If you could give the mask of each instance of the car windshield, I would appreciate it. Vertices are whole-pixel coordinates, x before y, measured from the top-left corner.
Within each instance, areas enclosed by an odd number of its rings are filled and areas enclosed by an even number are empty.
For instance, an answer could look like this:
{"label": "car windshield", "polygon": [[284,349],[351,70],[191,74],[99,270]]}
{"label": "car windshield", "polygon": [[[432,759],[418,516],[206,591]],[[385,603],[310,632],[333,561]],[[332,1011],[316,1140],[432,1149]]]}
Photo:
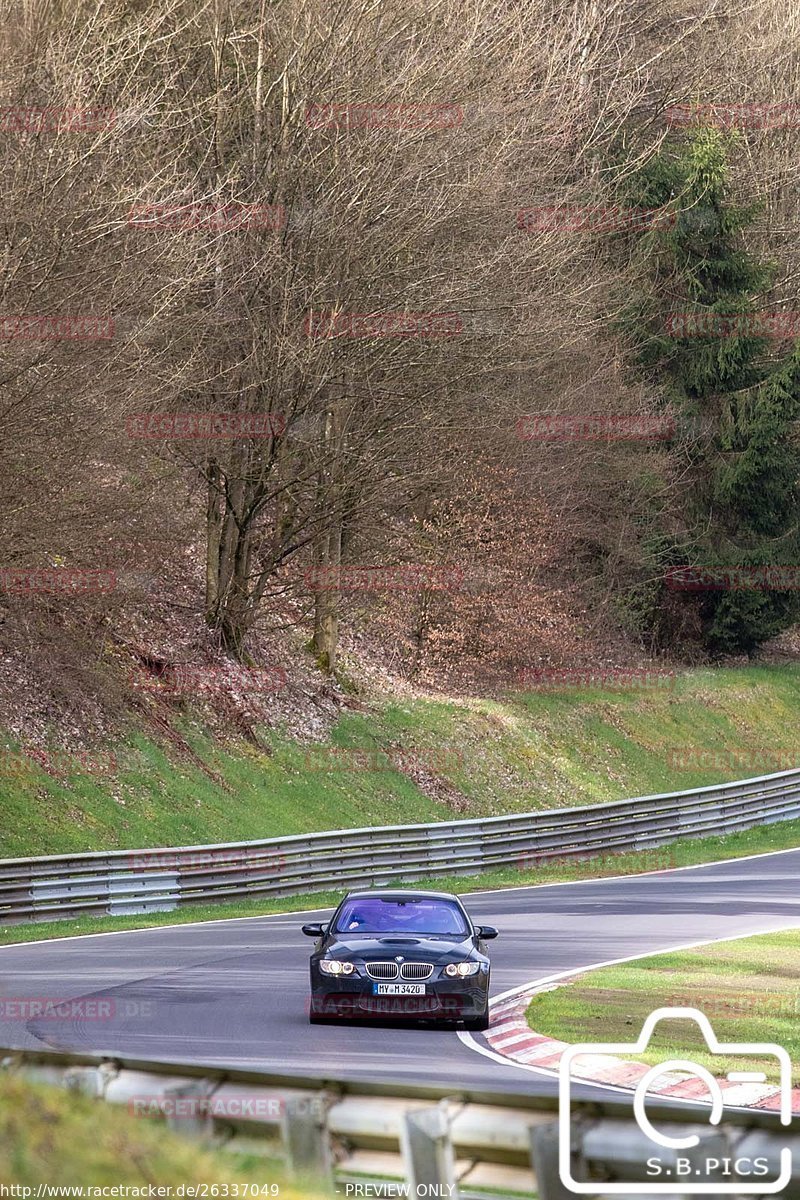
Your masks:
{"label": "car windshield", "polygon": [[336,921],[335,932],[362,933],[400,933],[440,935],[466,937],[470,931],[461,909],[451,902],[435,899],[395,899],[372,897],[351,899],[345,902]]}

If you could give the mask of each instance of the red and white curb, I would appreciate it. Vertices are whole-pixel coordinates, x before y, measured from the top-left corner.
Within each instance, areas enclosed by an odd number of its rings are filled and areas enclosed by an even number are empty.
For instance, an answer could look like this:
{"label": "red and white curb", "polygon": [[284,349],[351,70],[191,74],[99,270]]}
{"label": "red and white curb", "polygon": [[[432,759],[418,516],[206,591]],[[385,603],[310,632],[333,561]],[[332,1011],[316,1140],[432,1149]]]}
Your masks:
{"label": "red and white curb", "polygon": [[[558,1072],[562,1054],[569,1048],[569,1044],[532,1031],[526,1017],[526,1010],[533,996],[550,988],[532,987],[491,1004],[489,1028],[484,1035],[495,1054],[518,1064],[546,1071]],[[611,1055],[587,1055],[578,1056],[573,1062],[571,1074],[573,1078],[614,1087],[633,1090],[650,1068],[645,1064],[624,1060]],[[719,1079],[724,1105],[777,1111],[780,1107],[780,1089],[774,1085],[752,1083],[728,1084],[727,1079]],[[707,1097],[707,1088],[703,1080],[685,1073],[671,1072],[658,1077],[648,1089],[649,1094],[700,1101]],[[792,1111],[800,1113],[800,1087],[792,1091]]]}

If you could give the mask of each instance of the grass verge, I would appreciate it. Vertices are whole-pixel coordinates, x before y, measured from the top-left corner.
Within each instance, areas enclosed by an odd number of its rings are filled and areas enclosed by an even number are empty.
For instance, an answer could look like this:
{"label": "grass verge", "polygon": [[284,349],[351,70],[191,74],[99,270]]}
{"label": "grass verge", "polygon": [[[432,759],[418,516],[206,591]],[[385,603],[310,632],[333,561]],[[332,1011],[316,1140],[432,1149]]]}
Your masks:
{"label": "grass verge", "polygon": [[269,1197],[269,1184],[277,1184],[282,1200],[299,1200],[300,1192],[286,1183],[261,1155],[226,1153],[207,1149],[168,1130],[161,1121],[134,1117],[122,1109],[77,1093],[30,1082],[15,1074],[0,1075],[0,1185],[10,1189],[42,1185],[93,1187],[125,1185],[147,1189],[149,1185],[175,1188],[179,1185],[220,1185],[217,1195],[244,1193],[244,1185],[259,1188],[258,1195]]}
{"label": "grass verge", "polygon": [[[647,1016],[661,1006],[694,1007],[706,1014],[720,1042],[773,1042],[786,1048],[794,1066],[794,1083],[800,1083],[800,928],[699,947],[693,950],[657,955],[587,973],[569,984],[534,997],[527,1011],[528,1022],[536,1032],[570,1043],[635,1041]],[[750,1056],[746,1059],[710,1054],[698,1026],[689,1020],[659,1022],[647,1051],[628,1058],[652,1065],[671,1059],[688,1059],[705,1067],[718,1077],[734,1070],[766,1071],[769,1081],[775,1081],[775,1059]]]}

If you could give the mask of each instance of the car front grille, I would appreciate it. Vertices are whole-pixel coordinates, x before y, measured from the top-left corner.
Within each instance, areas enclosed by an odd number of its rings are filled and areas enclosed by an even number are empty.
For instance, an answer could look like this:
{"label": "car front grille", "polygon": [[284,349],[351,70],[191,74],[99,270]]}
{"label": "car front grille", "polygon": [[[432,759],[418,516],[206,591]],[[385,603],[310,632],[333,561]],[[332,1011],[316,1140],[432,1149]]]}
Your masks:
{"label": "car front grille", "polygon": [[387,961],[379,961],[366,964],[366,970],[368,975],[375,980],[392,980],[397,978],[398,974],[398,966],[395,962]]}
{"label": "car front grille", "polygon": [[405,962],[398,967],[397,963],[389,961],[378,961],[365,964],[367,973],[374,980],[395,980],[399,977],[405,980],[412,980],[416,981],[428,979],[433,973],[434,968],[433,964],[421,962]]}
{"label": "car front grille", "polygon": [[423,980],[428,978],[432,975],[434,968],[432,964],[421,962],[406,962],[401,965],[400,970],[401,979],[409,980]]}

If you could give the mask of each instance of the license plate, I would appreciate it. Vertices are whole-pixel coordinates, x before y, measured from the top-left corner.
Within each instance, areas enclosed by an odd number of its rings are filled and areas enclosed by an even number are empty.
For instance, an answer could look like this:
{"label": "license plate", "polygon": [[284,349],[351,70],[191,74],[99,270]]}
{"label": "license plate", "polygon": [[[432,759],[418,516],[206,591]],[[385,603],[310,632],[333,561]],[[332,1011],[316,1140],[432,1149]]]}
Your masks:
{"label": "license plate", "polygon": [[421,995],[425,994],[426,988],[424,983],[373,983],[373,995]]}

